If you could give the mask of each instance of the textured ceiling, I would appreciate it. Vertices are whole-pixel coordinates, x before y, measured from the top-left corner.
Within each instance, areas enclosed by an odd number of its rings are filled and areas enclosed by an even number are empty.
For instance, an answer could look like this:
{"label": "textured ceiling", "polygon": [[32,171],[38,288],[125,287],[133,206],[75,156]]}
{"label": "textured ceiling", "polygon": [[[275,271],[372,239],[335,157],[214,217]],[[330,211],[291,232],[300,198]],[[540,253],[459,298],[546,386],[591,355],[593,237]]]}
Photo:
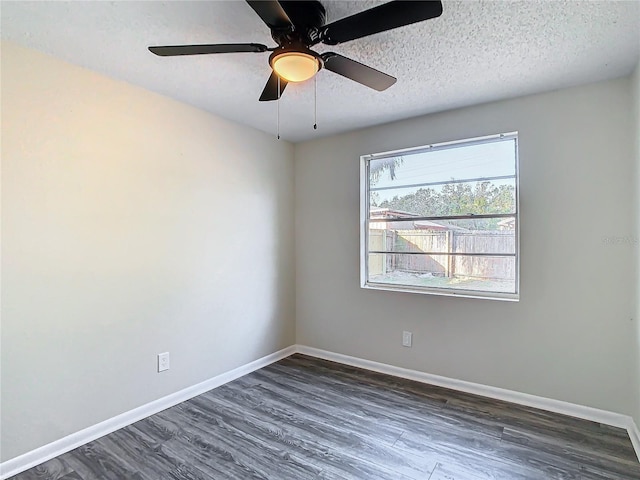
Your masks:
{"label": "textured ceiling", "polygon": [[[319,52],[332,50],[398,77],[398,82],[384,93],[376,92],[325,70],[317,75],[318,130],[314,132],[314,81],[288,86],[280,105],[280,131],[283,139],[299,141],[418,115],[623,76],[631,72],[640,55],[640,1],[445,1],[443,14],[438,18],[333,47],[317,46]],[[244,1],[43,2],[1,1],[1,38],[54,55],[67,61],[174,98],[235,121],[276,134],[276,102],[257,102],[269,74],[268,52],[165,58],[156,57],[147,51],[148,45],[253,42],[274,46],[267,28]],[[324,1],[329,22],[382,3],[369,1]]]}

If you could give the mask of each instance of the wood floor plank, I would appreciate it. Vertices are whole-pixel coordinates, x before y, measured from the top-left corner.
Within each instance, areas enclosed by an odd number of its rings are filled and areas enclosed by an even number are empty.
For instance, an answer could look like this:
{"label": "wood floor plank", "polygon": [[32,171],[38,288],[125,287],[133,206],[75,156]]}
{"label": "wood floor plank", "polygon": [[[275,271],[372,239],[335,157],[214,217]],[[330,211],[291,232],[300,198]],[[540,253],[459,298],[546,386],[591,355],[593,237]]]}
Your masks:
{"label": "wood floor plank", "polygon": [[640,466],[626,431],[588,421],[412,381],[297,354],[122,429],[18,475],[13,480],[397,480],[640,480]]}
{"label": "wood floor plank", "polygon": [[286,365],[296,368],[304,367],[304,371],[314,371],[319,379],[323,376],[336,380],[340,379],[364,386],[383,387],[385,391],[400,394],[407,394],[424,400],[441,403],[458,394],[457,391],[437,386],[414,381],[335,362],[300,354],[295,354],[271,366]]}
{"label": "wood floor plank", "polygon": [[446,464],[438,463],[428,480],[491,480],[491,477],[475,471],[470,471],[470,469],[454,463]]}
{"label": "wood floor plank", "polygon": [[580,470],[583,480],[636,480],[640,479],[640,476],[635,474],[631,475],[627,475],[616,472],[595,466],[590,464],[588,465],[582,465]]}
{"label": "wood floor plank", "polygon": [[[466,442],[462,445],[457,445],[454,441],[435,439],[425,432],[417,432],[406,431],[393,447],[418,455],[429,455],[437,457],[439,462],[446,465],[454,464],[465,471],[474,472],[475,475],[492,480],[546,480],[550,478],[542,471],[538,472],[498,456],[501,441],[490,437],[486,437],[480,440]],[[575,470],[580,469],[576,463]]]}
{"label": "wood floor plank", "polygon": [[57,457],[33,468],[22,474],[21,480],[61,480],[65,478],[65,476],[73,474],[73,470],[69,464],[59,457]]}
{"label": "wood floor plank", "polygon": [[300,406],[293,410],[291,403],[280,403],[269,401],[267,406],[257,399],[266,397],[263,391],[255,386],[248,390],[231,392],[221,398],[217,392],[215,400],[208,400],[199,405],[206,410],[211,409],[220,410],[220,404],[236,413],[236,422],[248,422],[253,435],[259,436],[272,443],[280,443],[296,450],[297,453],[345,478],[366,478],[372,475],[382,478],[413,478],[422,476],[425,470],[431,470],[435,465],[434,461],[424,458],[414,458],[409,455],[401,455],[391,449],[389,445],[368,437],[366,432],[358,434],[353,432],[351,427],[335,420],[328,422],[314,419]]}
{"label": "wood floor plank", "polygon": [[[297,375],[292,374],[290,369],[280,370],[278,364],[264,369],[258,373],[258,378],[270,377],[267,388],[278,386],[283,389],[289,389],[294,388],[316,394],[324,401],[344,405],[349,412],[360,411],[362,416],[380,421],[393,420],[389,412],[395,413],[395,419],[401,423],[399,427],[396,423],[396,428],[402,428],[408,418],[420,420],[428,424],[442,426],[452,429],[464,429],[465,432],[474,431],[499,438],[502,434],[502,426],[474,421],[472,417],[455,417],[441,412],[444,402],[425,402],[422,397],[406,396],[400,396],[394,391],[390,391],[379,385],[367,385],[363,387],[352,384],[345,380],[316,380],[314,385],[310,386],[310,380],[315,377],[314,372],[302,372]],[[287,378],[280,382],[278,378]]]}
{"label": "wood floor plank", "polygon": [[385,392],[378,391],[376,395],[347,388],[337,381],[340,386],[338,390],[332,391],[332,383],[320,384],[310,388],[304,378],[296,378],[285,370],[283,376],[265,369],[259,373],[259,377],[266,381],[263,387],[272,391],[277,390],[284,394],[288,391],[305,392],[313,393],[322,399],[318,402],[340,405],[340,412],[356,412],[361,419],[372,422],[379,428],[384,425],[399,431],[403,430],[407,424],[420,425],[425,428],[444,429],[448,432],[461,432],[467,435],[483,434],[500,438],[502,434],[502,426],[477,423],[461,417],[453,417],[441,412],[441,406],[425,405],[415,399],[408,400],[393,398],[385,398]]}
{"label": "wood floor plank", "polygon": [[209,478],[202,472],[188,464],[180,455],[174,455],[160,444],[154,443],[149,444],[146,438],[133,429],[126,428],[95,441],[101,448],[103,453],[108,452],[109,456],[116,459],[121,464],[125,464],[136,470],[138,475],[147,480],[158,479],[158,472],[167,472],[168,477],[180,479],[204,479]]}
{"label": "wood floor plank", "polygon": [[581,442],[569,443],[564,439],[555,437],[551,435],[532,434],[529,432],[516,430],[508,427],[504,430],[503,441],[507,443],[513,443],[521,446],[525,446],[540,453],[569,458],[581,464],[599,468],[621,476],[626,476],[640,479],[640,464],[635,460],[622,459],[604,452],[599,451],[594,447],[586,448]]}
{"label": "wood floor plank", "polygon": [[636,455],[626,430],[610,427],[611,430],[605,430],[601,424],[520,406],[514,406],[510,409],[510,403],[497,401],[493,402],[482,397],[477,397],[470,395],[466,398],[451,399],[443,409],[443,416],[465,419],[471,418],[474,422],[492,427],[499,426],[525,431],[534,434],[548,435],[573,444],[580,444],[583,448],[592,449],[624,459],[637,461]]}
{"label": "wood floor plank", "polygon": [[63,456],[68,464],[85,480],[117,480],[134,478],[137,473],[137,467],[123,464],[122,461],[113,456],[108,452],[104,452],[96,442],[90,442],[90,443],[80,447]]}
{"label": "wood floor plank", "polygon": [[456,398],[447,403],[445,410],[457,412],[476,417],[479,421],[494,425],[496,424],[537,434],[545,433],[572,443],[578,443],[587,448],[593,446],[599,451],[603,451],[623,459],[637,460],[633,447],[628,436],[625,431],[626,438],[616,434],[610,434],[597,423],[544,411],[498,401],[493,402],[482,397],[476,398],[470,396],[466,398]]}
{"label": "wood floor plank", "polygon": [[[602,435],[603,431],[599,423],[520,405],[507,402],[469,394],[454,396],[446,404],[445,409],[464,411],[474,415],[481,416],[509,426],[517,426],[524,424],[531,426],[538,426],[559,431],[580,432],[585,434]],[[618,436],[611,435],[607,440],[617,442],[621,440]]]}
{"label": "wood floor plank", "polygon": [[75,472],[71,472],[59,478],[59,480],[84,480]]}
{"label": "wood floor plank", "polygon": [[[263,441],[255,435],[255,429],[248,422],[234,418],[222,409],[217,409],[217,416],[211,416],[199,411],[191,406],[183,404],[180,408],[160,413],[169,416],[179,422],[183,427],[180,434],[167,443],[177,448],[181,445],[184,451],[204,451],[210,456],[214,454],[227,461],[227,468],[231,464],[242,469],[245,478],[269,478],[269,470],[277,465],[278,471],[283,479],[298,479],[316,478],[322,471],[273,442]],[[243,428],[238,428],[239,422]]]}
{"label": "wood floor plank", "polygon": [[[248,478],[246,472],[236,471],[229,463],[230,458],[223,452],[216,452],[213,448],[209,448],[206,453],[206,462],[201,463],[200,447],[188,448],[184,448],[184,439],[173,441],[175,434],[169,438],[163,437],[161,446],[160,447],[165,454],[181,459],[186,463],[193,465],[206,474],[207,478],[215,479],[222,478]],[[153,416],[146,424],[131,426],[132,429],[137,430],[141,427],[147,427],[151,425],[159,423],[158,417]],[[176,447],[177,442],[180,446]],[[222,460],[219,456],[223,456]]]}
{"label": "wood floor plank", "polygon": [[616,427],[604,424],[599,424],[601,431],[605,434],[612,437],[617,437],[625,441],[629,438],[627,430],[619,427]]}
{"label": "wood floor plank", "polygon": [[332,395],[330,391],[326,390],[315,391],[311,390],[314,394],[303,394],[304,390],[297,388],[296,384],[289,381],[284,384],[279,384],[268,381],[254,387],[259,393],[259,398],[264,398],[275,403],[286,404],[300,412],[308,415],[312,414],[328,423],[340,424],[343,428],[350,427],[352,432],[367,435],[390,445],[402,434],[403,429],[393,425],[384,418],[376,417],[366,407],[363,402],[359,402],[351,408],[347,408],[347,401],[339,401],[342,397],[338,395]]}

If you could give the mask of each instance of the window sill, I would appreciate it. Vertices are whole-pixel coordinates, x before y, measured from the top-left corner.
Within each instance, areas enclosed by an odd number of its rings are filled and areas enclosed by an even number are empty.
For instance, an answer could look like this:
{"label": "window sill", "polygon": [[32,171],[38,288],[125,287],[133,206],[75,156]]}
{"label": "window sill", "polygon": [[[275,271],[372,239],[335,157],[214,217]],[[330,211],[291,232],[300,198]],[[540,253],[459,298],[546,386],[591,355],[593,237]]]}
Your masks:
{"label": "window sill", "polygon": [[485,292],[470,290],[462,290],[430,288],[424,288],[412,286],[399,285],[367,282],[360,286],[365,289],[402,292],[453,297],[493,300],[512,302],[519,302],[519,294],[514,293]]}

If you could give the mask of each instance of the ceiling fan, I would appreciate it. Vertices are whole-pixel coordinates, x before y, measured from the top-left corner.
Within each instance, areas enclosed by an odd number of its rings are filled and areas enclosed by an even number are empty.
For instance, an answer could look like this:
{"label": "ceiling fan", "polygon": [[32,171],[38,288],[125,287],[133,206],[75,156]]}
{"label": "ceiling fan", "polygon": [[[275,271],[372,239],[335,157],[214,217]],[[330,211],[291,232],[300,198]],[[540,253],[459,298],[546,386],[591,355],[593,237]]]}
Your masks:
{"label": "ceiling fan", "polygon": [[269,0],[245,0],[270,29],[272,38],[279,46],[270,48],[265,45],[254,43],[163,46],[150,46],[149,51],[160,56],[170,56],[250,52],[272,52],[269,59],[272,72],[260,97],[259,101],[269,101],[279,99],[288,82],[301,82],[312,78],[320,69],[324,68],[375,90],[384,91],[396,82],[396,78],[334,52],[317,53],[309,48],[319,43],[335,45],[392,29],[437,17],[443,13],[441,0],[429,1],[392,1],[325,25],[326,12],[322,4],[316,0],[301,1]]}

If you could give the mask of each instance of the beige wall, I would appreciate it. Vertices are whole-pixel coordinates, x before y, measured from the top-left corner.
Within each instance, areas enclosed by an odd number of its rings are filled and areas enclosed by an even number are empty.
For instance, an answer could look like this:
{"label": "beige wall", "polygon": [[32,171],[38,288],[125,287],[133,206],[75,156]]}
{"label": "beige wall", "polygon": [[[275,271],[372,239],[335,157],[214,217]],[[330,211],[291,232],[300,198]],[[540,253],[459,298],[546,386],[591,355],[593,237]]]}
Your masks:
{"label": "beige wall", "polygon": [[[624,79],[484,105],[417,118],[296,145],[296,319],[298,343],[399,366],[627,414],[636,414],[636,345],[634,340],[637,288],[632,246],[628,243],[611,244],[607,238],[634,236],[636,207],[631,201],[635,188],[630,79]],[[516,303],[367,290],[359,288],[359,156],[368,153],[519,130],[521,185],[521,301]],[[414,348],[401,347],[401,330],[413,331]]]}
{"label": "beige wall", "polygon": [[[293,145],[124,83],[113,80],[29,50],[5,43],[2,47],[2,461],[253,360],[294,343],[293,222]],[[166,351],[171,353],[171,370],[156,374],[156,354]]]}

